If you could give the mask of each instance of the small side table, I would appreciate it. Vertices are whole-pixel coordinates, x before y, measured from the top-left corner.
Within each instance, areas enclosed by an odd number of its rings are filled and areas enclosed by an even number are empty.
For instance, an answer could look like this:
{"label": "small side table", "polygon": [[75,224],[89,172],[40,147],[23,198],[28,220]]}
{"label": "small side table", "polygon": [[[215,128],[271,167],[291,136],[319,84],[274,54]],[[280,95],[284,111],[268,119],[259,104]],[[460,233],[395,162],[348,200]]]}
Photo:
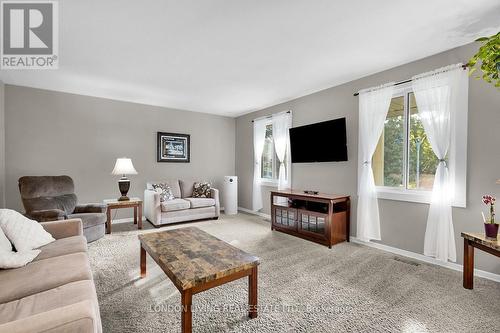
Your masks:
{"label": "small side table", "polygon": [[106,231],[107,235],[111,233],[111,224],[112,226],[111,213],[112,209],[130,208],[134,208],[134,224],[138,224],[138,229],[142,229],[142,200],[139,198],[130,198],[130,200],[124,201],[119,201],[116,199],[107,199],[103,201],[107,206],[107,214]]}
{"label": "small side table", "polygon": [[464,239],[464,249],[463,272],[463,287],[467,289],[473,289],[474,261],[474,248],[476,248],[496,256],[500,258],[500,240],[494,240],[486,238],[484,233],[474,233],[462,232],[461,235]]}

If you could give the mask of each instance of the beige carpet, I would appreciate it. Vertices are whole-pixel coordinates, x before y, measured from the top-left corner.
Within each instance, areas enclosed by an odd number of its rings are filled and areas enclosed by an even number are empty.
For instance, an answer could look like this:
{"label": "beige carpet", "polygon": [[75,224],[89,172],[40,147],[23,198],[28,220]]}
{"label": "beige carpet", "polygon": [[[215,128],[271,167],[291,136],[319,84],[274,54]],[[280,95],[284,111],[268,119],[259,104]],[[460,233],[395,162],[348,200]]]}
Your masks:
{"label": "beige carpet", "polygon": [[[261,258],[259,273],[259,304],[262,308],[257,319],[247,320],[245,309],[247,298],[247,278],[193,296],[193,332],[462,332],[498,332],[500,320],[500,283],[476,278],[474,291],[463,290],[461,273],[443,268],[411,261],[382,251],[350,243],[337,244],[332,249],[277,232],[271,232],[269,223],[251,215],[241,214],[234,217],[223,217],[218,221],[197,222],[156,229],[146,222],[146,229],[139,232],[153,232],[194,225],[213,235]],[[104,332],[180,332],[179,292],[154,262],[148,256],[148,276],[143,279],[139,279],[139,252],[138,231],[131,222],[113,225],[113,233],[89,245],[89,252],[99,300]]]}

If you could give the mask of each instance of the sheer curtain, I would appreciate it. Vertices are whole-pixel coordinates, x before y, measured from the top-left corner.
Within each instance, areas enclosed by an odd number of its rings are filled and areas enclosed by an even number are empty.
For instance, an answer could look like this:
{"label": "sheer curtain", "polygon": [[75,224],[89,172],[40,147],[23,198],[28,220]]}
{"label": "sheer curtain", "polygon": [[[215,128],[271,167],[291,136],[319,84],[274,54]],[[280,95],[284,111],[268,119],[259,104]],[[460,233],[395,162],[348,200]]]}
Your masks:
{"label": "sheer curtain", "polygon": [[253,141],[254,145],[254,170],[253,187],[252,206],[252,210],[255,211],[262,209],[262,203],[261,180],[261,163],[262,155],[264,147],[265,139],[266,127],[266,123],[265,119],[256,119],[253,124],[254,124],[254,137]]}
{"label": "sheer curtain", "polygon": [[432,199],[429,210],[425,235],[424,250],[425,255],[434,257],[442,262],[456,261],[456,250],[452,216],[453,185],[451,182],[446,159],[450,146],[452,117],[463,89],[468,83],[467,72],[461,68],[462,64],[457,64],[412,77],[412,87],[416,100],[419,114],[424,128],[432,148],[439,161],[435,176],[432,194]]}
{"label": "sheer curtain", "polygon": [[384,122],[387,115],[394,88],[394,82],[372,89],[359,91],[359,132],[358,155],[358,194],[357,217],[357,238],[363,241],[376,240],[380,240],[380,228],[379,213],[376,189],[371,163],[372,157],[384,127]]}
{"label": "sheer curtain", "polygon": [[[290,189],[291,185],[291,172],[289,163],[284,158],[290,159],[290,152],[289,154],[290,145],[289,130],[292,125],[292,116],[291,112],[281,112],[283,113],[273,114],[272,119],[273,135],[275,151],[280,163],[279,167],[278,190]],[[285,168],[285,163],[288,163],[288,168]]]}

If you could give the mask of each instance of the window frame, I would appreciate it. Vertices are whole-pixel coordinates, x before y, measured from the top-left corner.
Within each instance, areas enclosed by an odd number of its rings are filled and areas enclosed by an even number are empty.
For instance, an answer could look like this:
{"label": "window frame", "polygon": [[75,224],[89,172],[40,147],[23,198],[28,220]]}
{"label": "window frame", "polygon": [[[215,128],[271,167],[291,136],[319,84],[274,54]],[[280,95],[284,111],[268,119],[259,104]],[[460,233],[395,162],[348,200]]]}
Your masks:
{"label": "window frame", "polygon": [[[273,172],[273,178],[263,178],[262,175],[262,171],[261,169],[260,176],[260,181],[262,186],[277,187],[279,184],[279,175],[274,175],[274,171],[276,170],[276,158],[273,158],[273,168],[272,166]],[[267,129],[267,126],[271,125],[272,127],[272,119],[270,119],[265,122],[265,126]],[[274,138],[273,136],[272,145],[272,150],[275,157],[276,157],[276,155],[274,143]],[[262,155],[261,157],[261,162],[262,160]],[[264,151],[263,149],[263,153],[264,155]]]}
{"label": "window frame", "polygon": [[[451,119],[451,131],[450,146],[448,154],[448,165],[450,178],[455,187],[453,190],[452,206],[466,208],[466,174],[467,152],[467,106],[455,109],[458,112],[452,112]],[[410,143],[409,139],[410,131],[410,121],[409,117],[410,111],[410,104],[409,94],[413,92],[411,83],[407,83],[400,86],[395,89],[392,98],[404,96],[404,107],[405,117],[404,121],[405,131],[404,158],[403,159],[404,171],[403,178],[404,188],[391,187],[387,186],[376,186],[377,195],[379,199],[383,199],[430,204],[432,197],[432,190],[419,190],[407,188],[407,181],[409,177],[409,155]],[[467,104],[468,96],[462,96]]]}

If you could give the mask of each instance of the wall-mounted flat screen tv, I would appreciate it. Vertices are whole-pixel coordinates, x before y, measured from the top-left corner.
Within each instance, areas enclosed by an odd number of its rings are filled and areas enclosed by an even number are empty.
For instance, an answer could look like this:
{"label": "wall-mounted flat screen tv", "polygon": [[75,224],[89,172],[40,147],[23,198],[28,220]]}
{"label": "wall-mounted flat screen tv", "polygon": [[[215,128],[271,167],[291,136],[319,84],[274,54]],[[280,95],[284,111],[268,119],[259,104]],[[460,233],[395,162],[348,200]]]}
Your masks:
{"label": "wall-mounted flat screen tv", "polygon": [[343,161],[347,161],[346,118],[340,118],[332,120],[298,127],[291,128],[289,132],[290,134],[291,157],[292,163],[322,162]]}

